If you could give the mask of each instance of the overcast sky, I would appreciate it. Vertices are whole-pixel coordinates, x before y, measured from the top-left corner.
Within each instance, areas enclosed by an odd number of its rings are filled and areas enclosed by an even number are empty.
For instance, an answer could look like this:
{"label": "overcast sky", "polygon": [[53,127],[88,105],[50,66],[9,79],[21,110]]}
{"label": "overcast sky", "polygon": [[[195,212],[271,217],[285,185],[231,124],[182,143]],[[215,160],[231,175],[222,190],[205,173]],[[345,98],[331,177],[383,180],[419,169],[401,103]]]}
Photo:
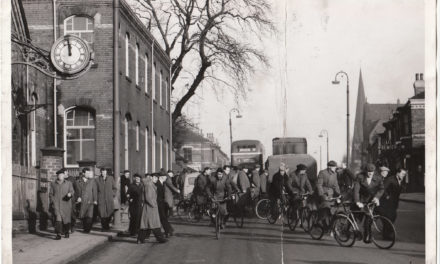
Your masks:
{"label": "overcast sky", "polygon": [[[273,6],[273,17],[279,31],[276,36],[268,37],[261,44],[270,59],[271,68],[259,70],[249,83],[251,90],[246,101],[241,101],[239,107],[244,118],[233,120],[233,140],[246,139],[256,139],[262,141],[266,148],[266,156],[272,153],[271,139],[275,137],[283,136],[283,90],[287,89],[287,128],[284,136],[306,137],[308,141],[308,152],[319,161],[319,146],[322,145],[323,165],[325,161],[325,140],[318,137],[321,129],[328,129],[330,138],[330,158],[340,162],[345,153],[346,143],[346,84],[344,79],[339,86],[330,83],[338,71],[343,70],[349,74],[350,84],[351,135],[352,137],[360,69],[362,69],[365,91],[369,103],[394,103],[399,99],[403,103],[413,95],[413,84],[416,73],[424,71],[424,3],[419,0],[294,0],[276,0]],[[229,154],[229,137],[228,114],[230,109],[235,106],[233,97],[227,94],[215,96],[210,88],[204,87],[188,105],[184,112],[198,122],[204,133],[213,132],[225,152]]]}

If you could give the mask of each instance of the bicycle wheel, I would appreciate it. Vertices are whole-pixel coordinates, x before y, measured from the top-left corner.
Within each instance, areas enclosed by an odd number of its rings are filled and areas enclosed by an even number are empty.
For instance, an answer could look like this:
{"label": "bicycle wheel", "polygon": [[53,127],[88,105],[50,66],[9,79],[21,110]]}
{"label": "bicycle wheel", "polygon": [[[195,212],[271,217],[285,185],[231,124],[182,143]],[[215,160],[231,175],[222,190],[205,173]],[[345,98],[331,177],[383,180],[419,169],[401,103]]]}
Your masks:
{"label": "bicycle wheel", "polygon": [[383,216],[376,215],[371,222],[369,227],[372,241],[378,248],[383,249],[389,249],[394,245],[396,237],[396,232],[394,226],[391,221],[387,218]]}
{"label": "bicycle wheel", "polygon": [[294,207],[290,206],[289,205],[287,212],[287,223],[291,231],[294,231],[299,221],[298,214],[297,210]]}
{"label": "bicycle wheel", "polygon": [[355,229],[352,223],[349,218],[345,215],[341,214],[339,214],[335,216],[333,223],[332,229],[333,231],[334,237],[338,244],[343,247],[349,247],[353,246],[356,240]]}
{"label": "bicycle wheel", "polygon": [[181,220],[188,219],[188,212],[189,208],[190,208],[188,203],[185,203],[187,202],[183,200],[179,202],[176,207],[176,211],[177,215]]}
{"label": "bicycle wheel", "polygon": [[308,207],[304,207],[300,209],[300,212],[301,226],[306,233],[309,232],[310,228],[310,214],[311,212],[309,208]]}
{"label": "bicycle wheel", "polygon": [[268,218],[267,217],[267,216],[270,210],[270,200],[268,199],[260,199],[262,200],[258,201],[255,207],[255,213],[258,218],[263,220]]}
{"label": "bicycle wheel", "polygon": [[197,205],[198,204],[192,204],[190,208],[188,210],[188,220],[195,223],[200,222],[200,221],[203,217],[203,214],[202,207]]}
{"label": "bicycle wheel", "polygon": [[270,209],[266,219],[267,219],[270,224],[274,224],[278,219],[279,218],[281,213],[280,211],[281,209],[276,202],[271,202],[270,205]]}
{"label": "bicycle wheel", "polygon": [[324,234],[324,230],[320,223],[319,224],[318,212],[316,211],[312,211],[310,217],[309,224],[310,228],[309,233],[313,240],[320,240]]}

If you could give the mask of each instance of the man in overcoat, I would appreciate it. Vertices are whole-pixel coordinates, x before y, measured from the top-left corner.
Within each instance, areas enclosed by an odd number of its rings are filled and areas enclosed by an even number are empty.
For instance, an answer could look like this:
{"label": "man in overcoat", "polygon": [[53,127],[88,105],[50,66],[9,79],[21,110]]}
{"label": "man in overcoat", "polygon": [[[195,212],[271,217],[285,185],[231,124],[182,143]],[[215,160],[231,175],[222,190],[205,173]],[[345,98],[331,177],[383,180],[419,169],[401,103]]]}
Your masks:
{"label": "man in overcoat", "polygon": [[260,192],[260,165],[259,166],[258,163],[252,172],[252,179],[251,177],[252,182],[251,186],[252,190],[252,199],[253,199],[259,196]]}
{"label": "man in overcoat", "polygon": [[337,197],[341,194],[340,189],[338,183],[336,171],[337,165],[335,161],[332,160],[327,163],[327,168],[319,172],[316,187],[320,202],[319,205],[319,217],[322,221],[324,229],[328,228],[330,224],[331,212],[330,210],[331,206],[329,199]]}
{"label": "man in overcoat", "polygon": [[102,231],[106,231],[110,230],[110,219],[114,212],[114,198],[116,194],[116,187],[114,179],[112,176],[107,175],[107,168],[101,168],[101,175],[97,179],[98,201],[98,209],[99,215],[101,219]]}
{"label": "man in overcoat", "polygon": [[308,193],[313,193],[313,190],[309,180],[306,173],[308,167],[303,164],[298,164],[296,170],[290,175],[289,176],[287,180],[287,190],[293,199],[294,198],[299,194],[303,194],[306,193],[306,188]]}
{"label": "man in overcoat", "polygon": [[196,202],[198,206],[206,204],[207,200],[206,191],[206,187],[209,182],[209,176],[211,173],[211,168],[207,167],[206,167],[201,174],[197,177],[195,181],[193,193],[196,199]]}
{"label": "man in overcoat", "polygon": [[[377,211],[382,215],[388,218],[392,222],[394,223],[397,217],[397,211],[399,203],[399,199],[403,188],[404,179],[406,175],[406,171],[403,169],[398,169],[396,175],[394,176],[387,177],[384,182],[384,193],[380,201],[380,207],[377,208]],[[385,237],[389,235],[389,227],[384,226],[384,235]]]}
{"label": "man in overcoat", "polygon": [[260,175],[260,187],[261,195],[266,198],[268,186],[268,171],[266,168]]}
{"label": "man in overcoat", "polygon": [[165,183],[167,179],[167,175],[162,172],[159,173],[153,176],[153,178],[157,177],[158,181],[155,183],[156,187],[157,195],[157,206],[161,223],[166,237],[171,236],[173,236],[173,231],[174,231],[171,225],[168,220],[167,210],[167,206],[165,198]]}
{"label": "man in overcoat", "polygon": [[67,181],[71,182],[75,193],[73,198],[71,199],[72,205],[71,221],[70,230],[71,233],[74,233],[75,229],[75,226],[78,212],[77,211],[76,205],[76,201],[78,197],[78,192],[77,179],[73,175],[69,175],[67,170],[65,171],[66,179]]}
{"label": "man in overcoat", "polygon": [[[223,171],[220,167],[216,172],[216,175],[210,182],[207,186],[206,189],[207,194],[210,199],[221,200],[225,199],[228,196],[232,194],[232,188],[229,179],[223,175]],[[226,217],[228,214],[226,202],[224,202],[219,204],[219,211],[221,219],[221,228],[223,229],[226,221]]]}
{"label": "man in overcoat", "polygon": [[88,233],[91,231],[93,223],[92,219],[93,217],[94,206],[98,204],[98,195],[97,186],[94,178],[92,173],[89,168],[84,168],[82,178],[78,182],[78,189],[77,202],[80,206],[79,214],[79,218],[82,219],[84,233]]}
{"label": "man in overcoat", "polygon": [[127,199],[129,202],[130,221],[129,222],[129,232],[131,236],[137,235],[139,229],[141,216],[142,212],[142,198],[143,186],[141,181],[141,177],[138,173],[133,175],[134,181],[131,185],[130,183],[127,193]]}
{"label": "man in overcoat", "polygon": [[159,179],[156,177],[151,177],[151,175],[147,175],[143,181],[144,190],[142,195],[143,199],[143,204],[141,221],[140,228],[137,241],[139,243],[144,243],[146,238],[148,238],[151,232],[155,235],[156,239],[159,243],[164,243],[168,240],[164,238],[160,228],[161,228],[161,224],[158,210],[157,199],[157,188],[155,184]]}
{"label": "man in overcoat", "polygon": [[168,216],[172,216],[173,212],[174,204],[174,197],[173,193],[180,194],[180,190],[174,185],[174,172],[170,170],[167,173],[167,177],[165,183],[164,181],[165,201],[166,205],[165,212]]}
{"label": "man in overcoat", "polygon": [[64,232],[65,238],[69,238],[69,234],[71,221],[72,205],[72,199],[74,195],[74,190],[71,182],[65,180],[65,171],[66,170],[62,169],[56,172],[58,178],[53,182],[51,184],[49,196],[54,210],[55,218],[55,224],[56,240],[61,240],[61,233]]}

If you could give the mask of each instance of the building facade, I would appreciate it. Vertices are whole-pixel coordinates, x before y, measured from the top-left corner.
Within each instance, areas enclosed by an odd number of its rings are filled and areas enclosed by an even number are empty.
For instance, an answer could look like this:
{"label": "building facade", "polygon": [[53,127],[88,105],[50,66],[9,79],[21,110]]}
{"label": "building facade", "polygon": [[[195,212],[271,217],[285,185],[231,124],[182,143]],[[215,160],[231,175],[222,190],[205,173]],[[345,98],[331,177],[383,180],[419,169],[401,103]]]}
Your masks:
{"label": "building facade", "polygon": [[[46,87],[47,99],[53,102],[55,94],[55,109],[48,108],[46,128],[41,137],[46,139],[43,145],[55,146],[64,150],[63,165],[76,175],[78,169],[78,161],[94,161],[99,168],[103,166],[113,168],[114,155],[119,155],[120,172],[127,168],[134,173],[141,173],[157,171],[161,168],[167,169],[171,168],[171,150],[170,77],[170,60],[154,38],[125,1],[121,0],[118,9],[119,23],[114,25],[113,0],[84,1],[80,0],[59,0],[55,2],[42,0],[37,1],[23,0],[24,7],[28,22],[31,39],[41,47],[49,51],[55,39],[68,34],[79,36],[87,41],[94,54],[94,65],[86,74],[76,80],[56,80],[54,89],[52,89],[53,82]],[[119,86],[119,109],[114,109],[113,82],[116,70]],[[113,39],[115,26],[118,30],[118,64],[114,67]],[[113,121],[115,110],[120,113],[119,135],[115,135]],[[120,153],[113,153],[113,143],[116,136],[120,137]]]}
{"label": "building facade", "polygon": [[416,74],[416,79],[414,83],[414,96],[410,98],[403,106],[396,108],[389,120],[383,123],[384,131],[377,136],[372,145],[371,153],[377,158],[379,162],[388,166],[393,171],[399,168],[405,168],[408,172],[408,177],[406,177],[407,187],[407,191],[412,192],[424,192],[425,162],[425,98],[423,74]]}
{"label": "building facade", "polygon": [[223,152],[217,142],[216,142],[212,133],[208,133],[205,138],[200,132],[189,130],[185,131],[185,135],[182,139],[182,143],[178,150],[176,150],[176,156],[179,157],[176,161],[181,167],[188,167],[194,170],[199,171],[203,170],[203,168],[208,167],[214,168],[214,169],[222,167],[229,164],[229,160],[227,155]]}

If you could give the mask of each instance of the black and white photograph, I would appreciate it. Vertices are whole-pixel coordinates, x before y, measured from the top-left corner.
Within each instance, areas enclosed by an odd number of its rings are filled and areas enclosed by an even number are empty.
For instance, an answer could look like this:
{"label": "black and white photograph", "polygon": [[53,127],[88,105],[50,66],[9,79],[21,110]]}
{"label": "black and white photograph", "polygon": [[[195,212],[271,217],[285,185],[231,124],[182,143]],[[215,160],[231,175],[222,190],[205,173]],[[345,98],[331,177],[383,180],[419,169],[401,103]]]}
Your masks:
{"label": "black and white photograph", "polygon": [[437,263],[439,246],[437,178],[438,99],[437,86],[437,2],[432,0],[45,0],[3,0],[0,12],[0,108],[1,246],[3,263],[26,264],[176,263],[229,264],[285,263],[312,264],[406,264]]}

